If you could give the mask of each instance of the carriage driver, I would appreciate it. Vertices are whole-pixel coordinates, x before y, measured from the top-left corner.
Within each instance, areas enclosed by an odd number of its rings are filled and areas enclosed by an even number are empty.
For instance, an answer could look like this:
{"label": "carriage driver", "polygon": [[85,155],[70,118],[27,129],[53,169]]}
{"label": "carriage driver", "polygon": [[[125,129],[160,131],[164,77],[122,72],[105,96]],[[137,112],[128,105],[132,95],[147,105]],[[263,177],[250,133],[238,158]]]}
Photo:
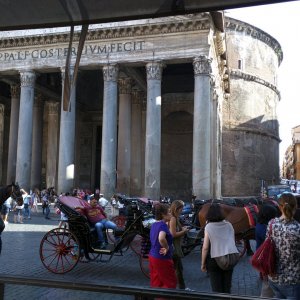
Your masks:
{"label": "carriage driver", "polygon": [[94,198],[93,197],[90,201],[90,206],[87,206],[83,208],[81,206],[80,208],[87,218],[90,223],[94,225],[97,231],[98,237],[100,244],[100,249],[105,249],[106,245],[102,230],[103,228],[116,230],[117,226],[117,225],[111,221],[108,220],[103,208],[98,205],[98,200]]}

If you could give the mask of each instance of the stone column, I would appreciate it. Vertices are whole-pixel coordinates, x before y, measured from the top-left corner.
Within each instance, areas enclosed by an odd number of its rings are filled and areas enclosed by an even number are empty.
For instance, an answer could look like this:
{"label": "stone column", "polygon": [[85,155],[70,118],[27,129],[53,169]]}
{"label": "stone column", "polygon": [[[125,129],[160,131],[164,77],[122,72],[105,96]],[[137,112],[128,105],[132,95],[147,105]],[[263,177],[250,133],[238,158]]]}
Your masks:
{"label": "stone column", "polygon": [[47,187],[55,187],[56,185],[57,163],[58,143],[59,109],[59,102],[51,102],[47,102],[48,113],[48,117],[47,140],[47,148],[46,171],[46,183]]}
{"label": "stone column", "polygon": [[16,84],[17,85],[11,85],[11,108],[10,119],[9,142],[8,154],[7,177],[7,184],[10,184],[16,180],[16,165],[17,153],[18,131],[19,118],[20,100],[20,86]]}
{"label": "stone column", "polygon": [[161,88],[162,66],[162,62],[151,62],[146,65],[147,77],[147,108],[146,131],[145,160],[145,196],[154,199],[159,199],[160,195],[160,169],[161,147]]}
{"label": "stone column", "polygon": [[118,91],[118,85],[117,81],[118,77],[118,65],[108,65],[103,67],[104,88],[103,103],[102,139],[101,169],[100,180],[100,185],[101,193],[103,193],[106,198],[110,198],[115,191],[116,187],[116,162],[117,140],[117,113]]}
{"label": "stone column", "polygon": [[211,168],[211,119],[210,121],[211,113],[211,60],[204,56],[196,57],[193,62],[194,72],[195,87],[194,94],[194,107],[193,152],[193,192],[197,197],[199,199],[208,199],[212,197]]}
{"label": "stone column", "polygon": [[141,177],[142,175],[141,182],[141,186],[142,190],[140,194],[145,195],[145,189],[144,191],[145,185],[145,156],[146,138],[146,119],[147,103],[145,95],[142,100],[142,127],[141,132],[142,130],[141,136],[142,134],[141,143],[141,173],[142,171]]}
{"label": "stone column", "polygon": [[[74,175],[75,143],[75,129],[76,107],[76,88],[70,90],[70,111],[63,111],[63,98],[61,104],[60,127],[59,147],[58,164],[57,192],[60,193],[71,192],[74,187]],[[62,92],[64,88],[64,84],[65,68],[62,68],[61,72],[62,78]],[[72,82],[74,68],[70,68],[70,82]]]}
{"label": "stone column", "polygon": [[119,78],[119,119],[118,134],[117,169],[117,191],[123,194],[129,195],[130,191],[130,177],[131,155],[131,83],[132,83],[131,79],[127,77],[128,78]]}
{"label": "stone column", "polygon": [[36,188],[41,188],[41,180],[42,158],[42,149],[43,143],[42,139],[43,133],[43,112],[44,104],[42,100],[42,95],[38,94],[35,98],[34,102],[33,111],[33,125],[32,148],[32,153],[31,176],[31,189],[33,190]]}
{"label": "stone column", "polygon": [[130,185],[130,189],[131,195],[142,195],[142,159],[141,161],[142,155],[142,95],[141,91],[134,89],[132,96],[132,108],[131,141],[131,162]]}
{"label": "stone column", "polygon": [[4,114],[5,106],[2,104],[0,104],[0,181],[2,184],[3,180],[3,172],[2,174],[3,166],[3,152],[4,134],[4,122],[5,118]]}
{"label": "stone column", "polygon": [[31,184],[30,185],[31,172],[32,150],[32,140],[33,118],[34,89],[36,76],[32,70],[26,71],[20,71],[21,84],[20,107],[18,134],[17,153],[16,176],[16,180],[22,188],[29,192]]}

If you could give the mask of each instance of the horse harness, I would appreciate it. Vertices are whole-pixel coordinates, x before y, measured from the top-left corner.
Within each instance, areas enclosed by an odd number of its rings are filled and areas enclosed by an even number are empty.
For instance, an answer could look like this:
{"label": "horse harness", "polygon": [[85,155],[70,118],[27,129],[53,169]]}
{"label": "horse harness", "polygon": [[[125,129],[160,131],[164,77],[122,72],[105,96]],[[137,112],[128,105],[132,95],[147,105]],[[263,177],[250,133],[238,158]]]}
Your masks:
{"label": "horse harness", "polygon": [[257,216],[257,215],[259,211],[257,205],[248,205],[250,206],[245,206],[244,209],[247,215],[250,227],[252,228],[256,226]]}

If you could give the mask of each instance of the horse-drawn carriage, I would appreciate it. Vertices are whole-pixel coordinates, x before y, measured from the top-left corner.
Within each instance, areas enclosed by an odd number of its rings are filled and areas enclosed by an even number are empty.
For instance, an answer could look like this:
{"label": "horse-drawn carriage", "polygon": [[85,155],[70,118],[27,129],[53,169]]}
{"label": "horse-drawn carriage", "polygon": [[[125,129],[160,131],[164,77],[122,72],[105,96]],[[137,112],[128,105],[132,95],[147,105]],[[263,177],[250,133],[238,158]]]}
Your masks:
{"label": "horse-drawn carriage", "polygon": [[[71,271],[79,262],[109,262],[113,256],[122,254],[129,249],[133,250],[137,254],[142,272],[149,277],[148,260],[148,255],[150,248],[150,241],[149,237],[151,224],[155,221],[153,217],[152,210],[153,202],[143,198],[123,198],[126,209],[126,215],[117,216],[112,219],[118,226],[118,230],[114,232],[107,228],[105,234],[107,236],[108,246],[104,249],[100,249],[98,241],[98,237],[95,229],[81,212],[74,208],[83,207],[89,205],[86,201],[73,197],[67,196],[63,196],[58,199],[57,205],[60,210],[68,216],[68,226],[53,229],[46,233],[41,242],[40,247],[40,257],[43,264],[48,270],[54,273],[61,274]],[[182,245],[183,253],[187,256],[197,245],[201,247],[204,234],[204,227],[200,227],[194,224],[189,224],[194,228],[185,237]],[[237,245],[242,256],[246,250],[245,240],[253,233],[252,230],[237,235]]]}
{"label": "horse-drawn carriage", "polygon": [[[118,229],[114,233],[111,229],[106,229],[107,240],[108,244],[105,249],[100,249],[97,234],[95,228],[89,223],[87,219],[77,208],[89,205],[86,201],[73,197],[67,196],[63,196],[58,199],[57,206],[68,218],[68,226],[53,229],[45,234],[40,244],[40,258],[44,266],[50,271],[54,273],[61,274],[71,271],[79,262],[89,262],[93,261],[100,262],[109,262],[114,255],[121,255],[130,248],[138,255],[141,270],[147,276],[149,276],[148,263],[148,255],[150,248],[150,241],[149,237],[151,224],[155,221],[152,212],[152,202],[146,200],[141,198],[125,198],[126,212],[126,216],[118,216],[112,219],[118,225]],[[195,247],[195,242],[192,247]]]}

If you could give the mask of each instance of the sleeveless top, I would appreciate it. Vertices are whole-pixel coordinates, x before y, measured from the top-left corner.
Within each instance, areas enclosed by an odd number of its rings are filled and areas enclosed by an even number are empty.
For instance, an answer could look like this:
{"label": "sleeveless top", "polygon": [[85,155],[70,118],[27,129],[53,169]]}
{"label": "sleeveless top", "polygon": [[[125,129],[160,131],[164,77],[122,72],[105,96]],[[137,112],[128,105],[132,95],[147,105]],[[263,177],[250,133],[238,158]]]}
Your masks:
{"label": "sleeveless top", "polygon": [[219,222],[212,222],[208,223],[205,227],[205,232],[208,234],[210,242],[210,254],[212,258],[223,256],[232,253],[239,253],[235,243],[235,239],[234,230],[232,224],[224,220]]}

